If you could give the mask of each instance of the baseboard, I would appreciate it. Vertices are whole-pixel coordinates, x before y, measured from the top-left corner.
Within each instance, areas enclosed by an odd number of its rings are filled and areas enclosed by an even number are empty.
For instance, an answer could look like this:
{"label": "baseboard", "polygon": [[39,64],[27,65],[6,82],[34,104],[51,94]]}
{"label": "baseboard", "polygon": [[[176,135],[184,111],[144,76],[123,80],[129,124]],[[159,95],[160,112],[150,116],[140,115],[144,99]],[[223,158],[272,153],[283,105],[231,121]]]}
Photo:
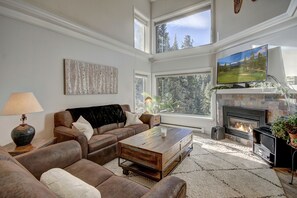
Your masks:
{"label": "baseboard", "polygon": [[161,126],[165,126],[179,128],[184,128],[193,130],[193,132],[197,131],[198,132],[205,133],[204,128],[202,127],[196,127],[181,125],[175,124],[165,123],[161,122]]}

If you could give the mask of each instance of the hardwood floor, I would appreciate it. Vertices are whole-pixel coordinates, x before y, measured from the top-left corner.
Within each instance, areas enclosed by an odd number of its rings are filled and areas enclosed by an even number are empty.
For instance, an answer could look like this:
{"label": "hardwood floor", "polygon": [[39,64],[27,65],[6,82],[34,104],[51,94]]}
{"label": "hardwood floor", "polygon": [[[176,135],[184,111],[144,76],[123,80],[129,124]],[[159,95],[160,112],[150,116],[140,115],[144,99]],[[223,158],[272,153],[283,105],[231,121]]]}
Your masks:
{"label": "hardwood floor", "polygon": [[291,180],[291,170],[286,168],[274,168],[281,182],[287,197],[290,198],[296,198],[297,196],[297,175],[296,172],[294,178],[293,182],[293,185],[289,184],[289,183]]}

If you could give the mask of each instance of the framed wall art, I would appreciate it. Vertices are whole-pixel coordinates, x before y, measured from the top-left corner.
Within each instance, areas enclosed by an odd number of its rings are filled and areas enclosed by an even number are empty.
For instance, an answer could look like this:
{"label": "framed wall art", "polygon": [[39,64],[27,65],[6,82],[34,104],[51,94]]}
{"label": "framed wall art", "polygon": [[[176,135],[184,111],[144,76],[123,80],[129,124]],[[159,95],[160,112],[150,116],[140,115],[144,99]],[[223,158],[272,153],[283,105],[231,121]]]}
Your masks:
{"label": "framed wall art", "polygon": [[81,95],[104,94],[118,94],[118,70],[116,67],[108,66],[80,61],[76,60],[68,59],[64,59],[64,91],[65,95]]}

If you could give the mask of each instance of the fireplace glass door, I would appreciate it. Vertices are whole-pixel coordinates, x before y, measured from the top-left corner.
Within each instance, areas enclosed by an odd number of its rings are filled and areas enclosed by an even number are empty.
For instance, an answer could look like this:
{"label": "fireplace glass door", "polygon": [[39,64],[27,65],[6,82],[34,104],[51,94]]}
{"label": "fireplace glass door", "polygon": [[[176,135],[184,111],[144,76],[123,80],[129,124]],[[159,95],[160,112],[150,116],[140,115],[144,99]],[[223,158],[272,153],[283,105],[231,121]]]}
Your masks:
{"label": "fireplace glass door", "polygon": [[235,117],[229,117],[228,122],[228,128],[232,130],[236,130],[244,133],[251,134],[252,134],[253,129],[259,127],[259,122],[257,121],[246,119],[239,118]]}

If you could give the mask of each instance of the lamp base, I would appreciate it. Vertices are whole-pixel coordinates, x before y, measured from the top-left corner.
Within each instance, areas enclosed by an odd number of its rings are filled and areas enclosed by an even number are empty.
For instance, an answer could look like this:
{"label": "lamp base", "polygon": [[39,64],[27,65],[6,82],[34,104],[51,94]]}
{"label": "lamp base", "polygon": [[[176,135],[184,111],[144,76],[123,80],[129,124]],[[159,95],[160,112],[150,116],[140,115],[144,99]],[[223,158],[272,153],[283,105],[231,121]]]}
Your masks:
{"label": "lamp base", "polygon": [[11,133],[11,137],[16,145],[19,146],[23,146],[31,143],[32,140],[35,134],[35,130],[34,127],[31,126],[26,124],[20,124],[20,125],[13,129]]}

